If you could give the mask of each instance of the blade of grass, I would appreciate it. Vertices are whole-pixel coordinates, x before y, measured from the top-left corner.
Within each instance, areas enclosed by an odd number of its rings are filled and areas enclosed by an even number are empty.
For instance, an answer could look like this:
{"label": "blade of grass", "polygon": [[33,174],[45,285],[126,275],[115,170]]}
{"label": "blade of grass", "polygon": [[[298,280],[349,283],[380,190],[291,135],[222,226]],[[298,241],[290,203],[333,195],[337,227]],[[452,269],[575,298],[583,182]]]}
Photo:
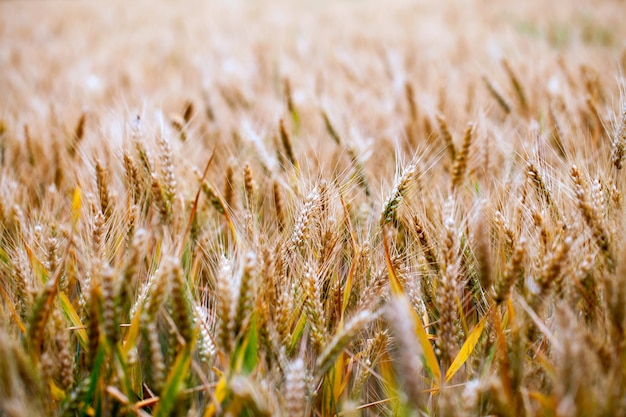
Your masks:
{"label": "blade of grass", "polygon": [[480,337],[481,336],[489,314],[487,313],[473,329],[469,334],[461,349],[451,364],[446,373],[446,382],[450,380],[467,360],[473,351]]}
{"label": "blade of grass", "polygon": [[[115,361],[115,366],[120,377],[120,384],[125,393],[118,390],[120,394],[123,394],[126,399],[125,405],[128,405],[130,401],[129,398],[135,400],[141,397],[141,381],[139,381],[139,386],[137,386],[137,381],[134,379],[130,379],[135,376],[133,366],[135,364],[131,364],[131,367],[128,366],[120,348],[116,344],[114,353]],[[114,388],[112,387],[107,387],[107,393],[109,388]]]}
{"label": "blade of grass", "polygon": [[354,256],[352,260],[350,268],[346,281],[344,289],[341,310],[341,323],[343,323],[344,313],[347,307],[350,298],[352,287],[353,277],[356,270],[358,259],[360,253],[360,249],[356,248],[354,252]]}
{"label": "blade of grass", "polygon": [[303,311],[300,316],[293,332],[289,347],[290,351],[294,350],[298,344],[302,336],[305,327],[307,322],[306,319],[306,315]]}
{"label": "blade of grass", "polygon": [[233,364],[232,369],[239,373],[250,374],[254,369],[258,361],[258,337],[256,325],[256,319],[254,316],[251,321],[250,329],[240,344],[235,350],[235,354],[233,356]]}
{"label": "blade of grass", "polygon": [[136,346],[136,342],[140,332],[141,315],[142,311],[142,306],[140,305],[135,313],[134,317],[132,317],[130,326],[126,334],[124,342],[122,346],[122,352],[125,358],[132,347]]}
{"label": "blade of grass", "polygon": [[431,343],[430,338],[425,329],[421,320],[414,309],[411,309],[415,326],[415,331],[418,337],[418,339],[423,350],[424,358],[424,366],[433,378],[436,386],[441,379],[441,370],[436,356]]}
{"label": "blade of grass", "polygon": [[41,282],[45,284],[47,278],[50,272],[47,269],[34,253],[30,246],[27,243],[23,236],[20,236],[21,241],[24,248],[26,252],[29,262],[32,267],[33,271],[40,278]]}
{"label": "blade of grass", "polygon": [[397,295],[400,294],[404,295],[404,290],[402,285],[397,275],[392,261],[391,256],[388,239],[387,237],[386,228],[383,228],[383,240],[385,259],[391,286],[393,293]]}
{"label": "blade of grass", "polygon": [[50,393],[54,399],[54,400],[59,401],[63,401],[66,397],[66,392],[59,387],[58,386],[54,381],[51,380],[49,381]]}
{"label": "blade of grass", "polygon": [[59,294],[59,298],[61,309],[73,327],[77,328],[77,332],[78,340],[80,344],[84,349],[88,349],[88,338],[87,333],[84,327],[85,327],[81,321],[79,316],[65,292],[61,291]]}
{"label": "blade of grass", "polygon": [[214,394],[214,400],[205,410],[203,417],[211,417],[216,415],[218,408],[228,396],[229,392],[228,385],[228,381],[225,375],[222,375],[216,386]]}
{"label": "blade of grass", "polygon": [[401,392],[396,375],[394,370],[393,363],[387,352],[385,352],[379,363],[380,374],[382,379],[381,384],[388,400],[391,401],[390,407],[391,415],[400,416],[407,413],[404,406],[403,408],[399,393]]}
{"label": "blade of grass", "polygon": [[[421,320],[414,308],[411,308],[415,330],[417,336],[423,351],[423,358],[424,366],[434,379],[435,386],[441,379],[441,370],[437,359],[427,333]],[[395,297],[406,297],[401,283],[396,273],[392,262],[387,238],[385,232],[383,232],[383,240],[385,252],[385,258],[392,289]]]}
{"label": "blade of grass", "polygon": [[[44,331],[45,326],[52,312],[52,307],[59,290],[59,285],[63,271],[63,267],[58,267],[54,275],[47,281],[43,291],[38,298],[36,304],[37,314],[34,314],[29,323],[28,336],[29,341],[33,349],[34,358],[38,361],[40,356],[43,343]],[[65,265],[70,252],[71,242],[66,247],[60,265]]]}
{"label": "blade of grass", "polygon": [[192,341],[185,346],[178,355],[172,367],[154,413],[154,417],[166,417],[170,415],[175,405],[183,381],[188,374],[188,372],[191,362],[191,353],[195,336]]}
{"label": "blade of grass", "polygon": [[101,402],[99,397],[103,394],[102,390],[98,389],[103,387],[103,375],[102,371],[104,368],[104,364],[106,357],[106,351],[104,345],[101,344],[96,355],[91,372],[89,376],[89,386],[84,399],[85,403],[97,408]]}
{"label": "blade of grass", "polygon": [[496,343],[500,361],[500,372],[499,372],[502,385],[508,402],[510,402],[514,395],[512,388],[511,375],[511,368],[507,349],[506,338],[499,313],[494,309],[492,312],[494,326],[496,337]]}
{"label": "blade of grass", "polygon": [[556,406],[557,408],[557,401],[553,396],[549,396],[540,392],[536,391],[532,391],[528,394],[531,399],[536,401],[544,409],[545,415],[556,415],[557,413]]}
{"label": "blade of grass", "polygon": [[75,227],[80,217],[80,213],[82,206],[82,199],[81,188],[78,184],[75,189],[73,194],[71,206],[71,210],[72,226]]}
{"label": "blade of grass", "polygon": [[[331,372],[333,373],[333,381],[332,392],[335,403],[339,403],[345,384],[344,372],[345,366],[345,355],[343,352],[338,355],[334,366]],[[349,377],[349,374],[345,376]]]}

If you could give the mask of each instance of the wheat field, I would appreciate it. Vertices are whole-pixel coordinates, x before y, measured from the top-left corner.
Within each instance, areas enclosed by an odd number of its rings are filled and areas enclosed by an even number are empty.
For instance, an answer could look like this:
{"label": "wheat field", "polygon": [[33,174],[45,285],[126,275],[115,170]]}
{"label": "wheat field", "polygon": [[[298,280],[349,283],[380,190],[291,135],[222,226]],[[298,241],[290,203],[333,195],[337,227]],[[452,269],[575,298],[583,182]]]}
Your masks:
{"label": "wheat field", "polygon": [[626,156],[626,4],[623,0],[537,1],[380,1],[88,2],[60,1],[0,1],[0,416],[618,416],[626,416],[626,252],[623,167]]}

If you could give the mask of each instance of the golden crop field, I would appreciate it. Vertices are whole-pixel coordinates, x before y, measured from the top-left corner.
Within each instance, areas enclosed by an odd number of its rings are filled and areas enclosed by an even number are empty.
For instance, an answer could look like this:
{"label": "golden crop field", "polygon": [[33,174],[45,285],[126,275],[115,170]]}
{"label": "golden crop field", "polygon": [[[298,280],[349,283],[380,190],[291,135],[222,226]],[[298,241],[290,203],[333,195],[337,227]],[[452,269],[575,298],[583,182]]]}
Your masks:
{"label": "golden crop field", "polygon": [[624,211],[626,140],[626,3],[622,0],[537,1],[456,0],[226,1],[32,1],[0,1],[0,416],[347,416],[626,416],[626,247]]}

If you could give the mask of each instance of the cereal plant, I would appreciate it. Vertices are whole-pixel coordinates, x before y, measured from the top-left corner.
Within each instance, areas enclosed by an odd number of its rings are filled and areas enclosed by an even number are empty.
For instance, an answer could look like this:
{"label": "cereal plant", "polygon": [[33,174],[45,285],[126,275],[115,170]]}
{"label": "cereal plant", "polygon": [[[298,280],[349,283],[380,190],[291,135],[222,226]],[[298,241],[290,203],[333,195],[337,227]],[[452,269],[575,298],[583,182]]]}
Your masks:
{"label": "cereal plant", "polygon": [[262,0],[245,2],[0,2],[0,416],[626,416],[626,253],[623,168],[626,155],[626,5],[620,0],[498,2],[494,0],[290,2]]}

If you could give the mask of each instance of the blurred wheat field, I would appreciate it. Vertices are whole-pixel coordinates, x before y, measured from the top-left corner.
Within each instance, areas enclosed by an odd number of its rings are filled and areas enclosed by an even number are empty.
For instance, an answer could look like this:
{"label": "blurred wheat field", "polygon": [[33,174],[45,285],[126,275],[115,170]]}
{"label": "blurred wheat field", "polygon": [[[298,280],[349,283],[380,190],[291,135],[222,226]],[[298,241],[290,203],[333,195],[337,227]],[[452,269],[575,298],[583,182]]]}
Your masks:
{"label": "blurred wheat field", "polygon": [[445,1],[338,1],[134,2],[0,1],[0,416],[626,416],[626,250],[622,169],[626,155],[626,4],[621,0],[530,2],[481,0]]}

